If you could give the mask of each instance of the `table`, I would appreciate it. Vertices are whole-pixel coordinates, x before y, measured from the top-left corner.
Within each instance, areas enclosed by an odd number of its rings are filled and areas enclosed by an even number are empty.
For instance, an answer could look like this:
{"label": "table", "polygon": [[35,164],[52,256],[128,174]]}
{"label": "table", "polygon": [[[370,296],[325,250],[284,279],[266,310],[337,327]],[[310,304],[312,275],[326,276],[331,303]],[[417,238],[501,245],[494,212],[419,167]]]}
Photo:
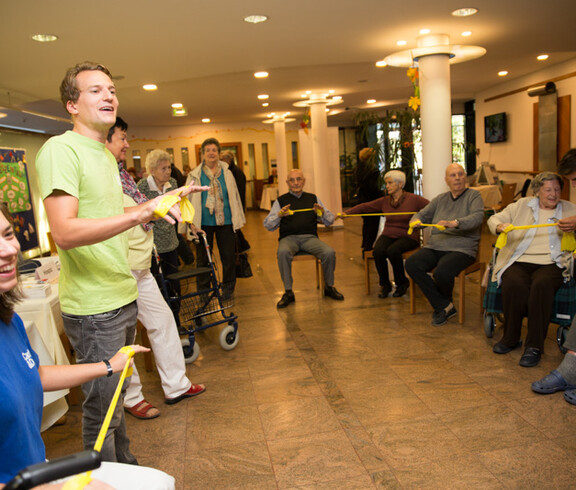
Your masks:
{"label": "table", "polygon": [[[65,397],[70,391],[67,389],[44,393],[43,410],[43,414],[41,426],[41,432],[50,427],[68,411],[68,406]],[[40,365],[53,365],[54,361],[49,351],[39,330],[33,321],[25,320],[24,324],[32,349],[36,352],[39,357]],[[66,364],[68,363],[66,358]]]}
{"label": "table", "polygon": [[275,184],[268,184],[263,186],[262,197],[261,196],[260,208],[264,210],[270,211],[272,204],[278,197],[278,186]]}
{"label": "table", "polygon": [[33,322],[42,338],[47,350],[55,364],[69,364],[68,357],[60,339],[60,335],[64,333],[58,294],[58,284],[51,284],[51,292],[49,296],[41,298],[25,298],[15,306],[15,312],[21,317],[24,322]]}
{"label": "table", "polygon": [[501,202],[501,193],[499,185],[483,185],[481,186],[469,187],[472,189],[476,190],[480,193],[484,203],[485,208],[491,208],[495,206]]}

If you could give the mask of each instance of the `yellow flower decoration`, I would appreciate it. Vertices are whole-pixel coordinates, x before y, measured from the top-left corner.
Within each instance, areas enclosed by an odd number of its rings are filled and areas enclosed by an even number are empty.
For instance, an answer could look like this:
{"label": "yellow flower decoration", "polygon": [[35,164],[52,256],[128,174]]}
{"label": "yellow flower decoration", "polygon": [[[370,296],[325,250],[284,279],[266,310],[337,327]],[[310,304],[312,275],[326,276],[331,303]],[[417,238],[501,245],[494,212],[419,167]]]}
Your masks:
{"label": "yellow flower decoration", "polygon": [[407,105],[415,111],[417,111],[421,103],[419,98],[415,96],[411,96]]}

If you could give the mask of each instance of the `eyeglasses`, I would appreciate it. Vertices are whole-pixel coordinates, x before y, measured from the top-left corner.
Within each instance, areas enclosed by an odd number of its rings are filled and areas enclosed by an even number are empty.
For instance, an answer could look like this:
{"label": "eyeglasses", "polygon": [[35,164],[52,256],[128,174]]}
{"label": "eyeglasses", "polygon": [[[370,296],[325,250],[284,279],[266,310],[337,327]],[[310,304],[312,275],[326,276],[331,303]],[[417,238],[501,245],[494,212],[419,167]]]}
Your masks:
{"label": "eyeglasses", "polygon": [[298,177],[296,178],[290,178],[289,177],[288,182],[292,182],[292,183],[296,182],[300,182],[304,180],[303,179],[302,177]]}

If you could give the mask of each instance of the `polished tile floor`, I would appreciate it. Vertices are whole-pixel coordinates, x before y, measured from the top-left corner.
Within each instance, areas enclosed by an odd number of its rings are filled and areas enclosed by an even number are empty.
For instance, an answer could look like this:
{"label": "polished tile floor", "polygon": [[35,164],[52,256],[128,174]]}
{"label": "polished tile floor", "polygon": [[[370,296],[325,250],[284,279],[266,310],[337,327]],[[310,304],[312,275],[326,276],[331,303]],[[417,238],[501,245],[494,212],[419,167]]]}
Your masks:
{"label": "polished tile floor", "polygon": [[[459,326],[455,318],[437,329],[430,325],[431,309],[419,293],[416,315],[409,315],[408,297],[378,299],[376,271],[372,272],[372,295],[366,295],[360,246],[361,220],[349,218],[344,228],[322,232],[320,237],[337,249],[336,287],[346,296],[343,302],[323,298],[317,289],[313,263],[305,261],[294,264],[296,303],[281,311],[275,305],[283,291],[275,259],[277,235],[262,228],[263,212],[249,211],[245,233],[251,244],[250,257],[254,277],[238,280],[234,310],[239,317],[240,344],[230,352],[219,348],[216,327],[198,335],[202,357],[187,368],[192,381],[206,383],[207,393],[173,406],[164,405],[157,372],[145,373],[142,359],[138,359],[147,399],[158,406],[163,414],[155,420],[141,421],[126,415],[133,449],[141,464],[159,468],[175,476],[178,489],[254,488],[265,489],[452,488],[574,488],[576,480],[576,408],[567,404],[561,394],[539,396],[532,393],[529,384],[555,368],[562,357],[553,339],[556,326],[551,326],[543,360],[537,368],[518,367],[520,350],[500,357],[490,350],[499,333],[492,340],[485,337],[480,311],[477,272],[467,279],[467,307],[465,323]],[[45,434],[49,458],[80,450],[80,407],[72,407],[65,425],[51,428]],[[493,240],[485,235],[481,255],[488,260]]]}

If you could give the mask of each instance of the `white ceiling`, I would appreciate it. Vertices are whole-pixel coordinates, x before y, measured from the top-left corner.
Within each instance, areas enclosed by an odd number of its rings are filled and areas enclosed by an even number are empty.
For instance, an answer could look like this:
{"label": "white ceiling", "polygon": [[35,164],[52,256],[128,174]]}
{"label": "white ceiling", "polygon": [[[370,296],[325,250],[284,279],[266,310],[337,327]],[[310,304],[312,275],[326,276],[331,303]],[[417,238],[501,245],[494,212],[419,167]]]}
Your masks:
{"label": "white ceiling", "polygon": [[[411,2],[383,0],[138,0],[56,0],[1,0],[0,59],[0,106],[64,118],[68,117],[59,103],[58,87],[67,68],[87,59],[105,64],[116,78],[120,105],[119,114],[133,126],[170,126],[199,124],[202,117],[209,117],[214,124],[255,123],[264,120],[269,112],[283,113],[289,111],[299,119],[305,110],[292,107],[305,90],[322,91],[332,89],[345,100],[328,119],[331,125],[345,124],[357,108],[367,108],[366,99],[375,98],[380,107],[405,104],[413,91],[404,68],[375,68],[375,62],[390,54],[414,47],[421,27],[449,35],[453,44],[480,45],[488,50],[483,58],[451,66],[452,100],[458,102],[473,99],[476,93],[502,83],[496,72],[506,69],[509,80],[576,56],[576,2],[572,0],[483,0],[472,3],[450,0],[415,0]],[[9,118],[0,119],[0,123],[32,127],[39,125],[57,132],[63,123],[12,111]],[[460,19],[449,14],[457,8],[472,6],[480,10],[475,16]],[[60,37],[56,43],[41,44],[30,39],[34,33],[50,33]],[[242,22],[245,15],[266,14],[270,20],[257,26]],[[170,104],[181,101],[188,110],[188,117],[173,118]],[[150,94],[142,90],[143,83],[156,83],[160,89]],[[263,108],[257,94],[270,94],[270,108]],[[252,74],[259,70],[269,71],[269,79],[257,80]],[[551,55],[548,61],[538,62],[535,57],[543,52]],[[405,48],[395,46],[399,38],[409,41]],[[460,36],[465,29],[474,33],[468,38]]]}

